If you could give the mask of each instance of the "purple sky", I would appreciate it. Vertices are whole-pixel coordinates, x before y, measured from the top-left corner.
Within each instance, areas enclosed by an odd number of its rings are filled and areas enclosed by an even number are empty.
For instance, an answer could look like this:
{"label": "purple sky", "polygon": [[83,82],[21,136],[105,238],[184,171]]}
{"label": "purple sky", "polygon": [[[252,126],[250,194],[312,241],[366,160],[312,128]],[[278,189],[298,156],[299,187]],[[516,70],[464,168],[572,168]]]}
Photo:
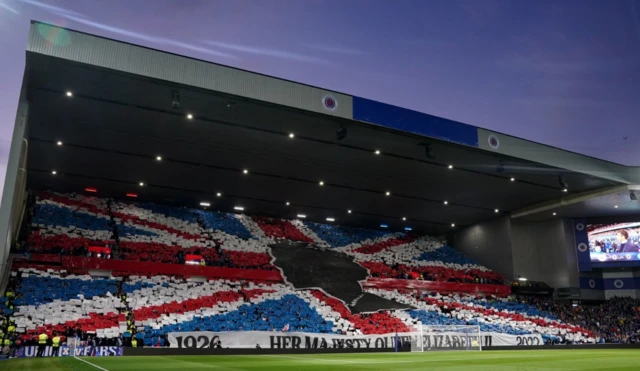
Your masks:
{"label": "purple sky", "polygon": [[34,19],[129,42],[306,83],[405,107],[628,165],[640,165],[640,0],[570,0],[566,1],[476,0],[359,1],[309,0],[252,1],[176,0],[112,0],[106,1],[0,0],[0,180],[2,185],[24,67],[29,21]]}

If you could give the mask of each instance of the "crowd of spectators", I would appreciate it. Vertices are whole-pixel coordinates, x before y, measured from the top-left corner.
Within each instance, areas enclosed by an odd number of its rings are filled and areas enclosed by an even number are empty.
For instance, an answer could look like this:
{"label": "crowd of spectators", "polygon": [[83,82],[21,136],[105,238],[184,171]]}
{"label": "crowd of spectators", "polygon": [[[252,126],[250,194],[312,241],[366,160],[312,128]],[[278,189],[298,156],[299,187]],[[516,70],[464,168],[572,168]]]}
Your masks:
{"label": "crowd of spectators", "polygon": [[[23,292],[21,285],[22,281],[21,272],[17,272],[11,277],[4,294],[0,299],[0,349],[3,354],[11,358],[16,356],[16,350],[22,346],[28,346],[53,345],[53,356],[57,351],[59,346],[73,346],[77,347],[86,346],[98,347],[105,346],[120,346],[135,347],[150,346],[157,347],[170,345],[165,337],[161,338],[145,339],[144,331],[138,331],[134,324],[134,316],[127,300],[126,292],[122,288],[127,281],[127,276],[118,282],[114,297],[120,298],[122,305],[118,310],[118,317],[126,320],[126,330],[116,336],[109,336],[101,335],[93,329],[87,327],[80,321],[70,324],[56,326],[48,325],[24,332],[19,332],[15,320],[12,316],[14,312],[14,305],[19,306],[21,301],[27,300],[32,293],[40,296],[44,293],[37,293]],[[60,272],[58,277],[65,277],[68,273]],[[42,335],[46,335],[46,343],[42,342]],[[40,348],[37,356],[42,356]]]}
{"label": "crowd of spectators", "polygon": [[47,254],[83,256],[94,258],[175,264],[192,264],[195,257],[200,266],[222,267],[265,270],[275,270],[268,252],[268,244],[275,238],[319,244],[349,244],[346,250],[337,245],[330,248],[339,247],[370,271],[371,277],[485,284],[504,284],[504,279],[497,274],[475,264],[456,250],[410,234],[391,234],[387,232],[301,222],[255,216],[250,218],[236,215],[149,204],[123,203],[94,197],[58,194],[50,192],[35,192],[29,212],[25,248],[33,256],[43,257]]}
{"label": "crowd of spectators", "polygon": [[540,309],[557,315],[561,320],[578,325],[594,332],[600,338],[602,342],[609,343],[640,344],[640,300],[635,300],[631,298],[613,298],[599,304],[581,304],[577,305],[556,301],[550,298],[544,297],[542,298],[524,298],[523,300],[536,306]]}
{"label": "crowd of spectators", "polygon": [[378,278],[389,278],[415,280],[421,280],[445,282],[470,283],[481,284],[496,284],[501,285],[505,283],[504,278],[499,274],[489,271],[483,271],[476,269],[454,269],[445,267],[433,266],[411,266],[403,264],[396,264],[391,266],[378,262],[358,262],[363,266],[369,270],[371,276]]}

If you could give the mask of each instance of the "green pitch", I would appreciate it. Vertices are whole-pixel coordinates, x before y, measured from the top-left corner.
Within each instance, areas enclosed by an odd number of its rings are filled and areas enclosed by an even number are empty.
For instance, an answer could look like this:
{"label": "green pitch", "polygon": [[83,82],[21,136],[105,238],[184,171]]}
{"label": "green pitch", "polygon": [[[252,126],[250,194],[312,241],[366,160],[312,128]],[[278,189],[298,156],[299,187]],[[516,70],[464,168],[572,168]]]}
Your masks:
{"label": "green pitch", "polygon": [[413,353],[338,354],[324,355],[272,355],[250,356],[174,356],[140,357],[101,357],[76,359],[72,358],[40,359],[16,359],[0,361],[0,368],[4,371],[52,371],[57,370],[72,371],[133,371],[156,370],[176,371],[205,369],[218,370],[260,370],[264,371],[279,370],[302,370],[306,371],[321,370],[390,370],[409,371],[413,370],[480,371],[525,371],[596,370],[605,371],[640,370],[640,350],[539,350],[535,351],[439,352]]}

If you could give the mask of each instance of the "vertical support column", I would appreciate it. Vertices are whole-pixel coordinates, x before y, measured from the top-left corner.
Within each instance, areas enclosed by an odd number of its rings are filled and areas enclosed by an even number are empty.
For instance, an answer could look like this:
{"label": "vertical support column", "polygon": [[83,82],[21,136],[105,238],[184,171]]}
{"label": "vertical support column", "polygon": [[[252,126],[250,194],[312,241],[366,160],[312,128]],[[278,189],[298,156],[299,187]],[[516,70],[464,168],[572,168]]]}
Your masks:
{"label": "vertical support column", "polygon": [[25,139],[29,108],[29,102],[25,99],[21,99],[18,106],[10,149],[4,186],[0,207],[0,290],[4,284],[4,280],[7,276],[8,261],[11,245],[18,231],[15,230],[19,224],[26,193],[26,176],[27,142]]}

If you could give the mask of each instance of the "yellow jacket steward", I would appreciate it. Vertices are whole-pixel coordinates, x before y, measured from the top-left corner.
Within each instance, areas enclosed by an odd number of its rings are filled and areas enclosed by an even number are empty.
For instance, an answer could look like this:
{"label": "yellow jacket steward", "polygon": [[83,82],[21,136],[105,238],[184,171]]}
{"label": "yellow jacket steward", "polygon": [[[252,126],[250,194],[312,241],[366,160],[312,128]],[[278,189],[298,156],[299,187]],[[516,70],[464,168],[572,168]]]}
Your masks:
{"label": "yellow jacket steward", "polygon": [[52,346],[55,347],[59,347],[60,343],[61,340],[59,336],[55,336],[52,340]]}
{"label": "yellow jacket steward", "polygon": [[48,339],[48,335],[44,333],[43,333],[38,336],[38,344],[46,344]]}

